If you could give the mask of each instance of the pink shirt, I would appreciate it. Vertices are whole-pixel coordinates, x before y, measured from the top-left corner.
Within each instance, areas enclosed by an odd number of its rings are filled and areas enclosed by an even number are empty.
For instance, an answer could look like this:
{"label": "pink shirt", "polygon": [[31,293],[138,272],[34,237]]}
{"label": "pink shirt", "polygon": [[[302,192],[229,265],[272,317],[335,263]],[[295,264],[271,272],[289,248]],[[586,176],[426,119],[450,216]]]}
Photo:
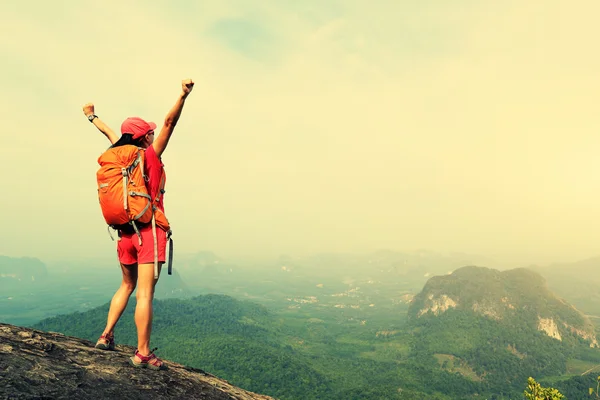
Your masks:
{"label": "pink shirt", "polygon": [[[160,185],[160,179],[164,169],[164,165],[161,160],[157,155],[152,145],[145,149],[145,166],[144,164],[145,173],[148,177],[147,187],[149,191],[150,197],[154,200],[158,192]],[[164,213],[164,196],[161,196],[157,207]]]}

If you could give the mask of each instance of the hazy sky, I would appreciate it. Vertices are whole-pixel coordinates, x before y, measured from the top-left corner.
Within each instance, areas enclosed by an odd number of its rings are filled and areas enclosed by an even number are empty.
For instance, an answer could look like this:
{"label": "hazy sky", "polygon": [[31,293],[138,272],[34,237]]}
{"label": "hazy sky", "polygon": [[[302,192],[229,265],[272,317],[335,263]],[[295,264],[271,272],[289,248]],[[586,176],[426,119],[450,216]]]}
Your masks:
{"label": "hazy sky", "polygon": [[224,256],[300,254],[322,251],[414,250],[461,251],[527,261],[575,260],[600,254],[600,54],[598,50],[600,2],[594,0],[458,1],[249,1],[154,1],[54,2],[21,0],[0,2],[0,79],[3,134],[0,154],[2,177],[0,254],[14,256],[63,257],[68,254],[105,255],[115,252],[98,205],[95,176],[98,156],[110,143],[83,117],[82,104],[94,101],[97,114],[117,131],[124,117],[137,115],[160,124],[177,97],[182,79],[192,78],[196,83],[164,157],[168,175],[165,205],[173,227],[176,252],[210,250]]}

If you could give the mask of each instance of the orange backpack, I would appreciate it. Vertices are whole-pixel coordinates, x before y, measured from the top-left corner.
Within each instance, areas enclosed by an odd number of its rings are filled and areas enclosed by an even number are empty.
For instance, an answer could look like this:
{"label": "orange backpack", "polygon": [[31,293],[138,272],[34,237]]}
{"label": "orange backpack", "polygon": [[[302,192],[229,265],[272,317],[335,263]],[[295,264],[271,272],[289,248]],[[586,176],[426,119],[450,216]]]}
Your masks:
{"label": "orange backpack", "polygon": [[156,199],[151,199],[146,184],[148,178],[144,173],[145,150],[134,145],[125,145],[107,149],[97,160],[101,168],[97,171],[98,197],[103,216],[107,224],[114,229],[123,229],[129,226],[133,227],[139,238],[141,245],[141,237],[137,224],[143,225],[152,222],[152,227],[154,240],[155,268],[155,278],[158,278],[158,254],[156,238],[156,226],[168,232],[170,252],[169,257],[169,275],[171,275],[172,261],[172,243],[170,227],[165,215],[153,203],[158,201],[164,190],[165,175],[161,177],[159,190]]}
{"label": "orange backpack", "polygon": [[136,222],[143,224],[150,222],[153,215],[152,200],[148,192],[146,185],[147,178],[144,173],[144,167],[145,153],[143,149],[133,145],[125,145],[108,149],[98,159],[100,168],[97,172],[98,193],[100,206],[105,220],[108,225],[116,229],[125,224],[131,224],[137,232]]}

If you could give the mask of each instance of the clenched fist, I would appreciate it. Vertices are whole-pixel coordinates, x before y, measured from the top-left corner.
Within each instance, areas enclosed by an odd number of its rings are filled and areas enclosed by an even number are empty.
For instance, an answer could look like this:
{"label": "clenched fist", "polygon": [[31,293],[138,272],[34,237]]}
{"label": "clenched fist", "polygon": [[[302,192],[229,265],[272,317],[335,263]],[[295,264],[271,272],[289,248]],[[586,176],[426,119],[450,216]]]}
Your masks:
{"label": "clenched fist", "polygon": [[192,91],[194,84],[195,83],[191,80],[193,79],[184,79],[186,80],[182,80],[182,89],[184,96],[187,96]]}
{"label": "clenched fist", "polygon": [[94,104],[92,103],[88,103],[83,106],[83,111],[86,116],[94,114]]}

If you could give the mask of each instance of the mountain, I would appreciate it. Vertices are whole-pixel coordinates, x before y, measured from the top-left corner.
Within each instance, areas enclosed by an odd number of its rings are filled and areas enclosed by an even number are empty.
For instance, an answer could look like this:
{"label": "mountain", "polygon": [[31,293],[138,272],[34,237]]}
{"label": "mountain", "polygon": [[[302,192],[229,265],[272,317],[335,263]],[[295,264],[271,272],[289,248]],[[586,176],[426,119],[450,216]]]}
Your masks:
{"label": "mountain", "polygon": [[492,262],[482,256],[459,253],[450,253],[446,254],[425,250],[421,250],[410,252],[400,252],[384,249],[363,254],[331,253],[321,253],[297,259],[287,255],[281,255],[276,262],[278,266],[284,266],[293,270],[318,271],[321,276],[333,275],[338,276],[350,275],[378,277],[409,276],[420,277],[447,273],[455,269],[471,263]]}
{"label": "mountain", "polygon": [[[0,321],[21,326],[28,326],[40,320],[54,315],[87,310],[105,303],[110,299],[118,288],[122,279],[120,265],[114,260],[110,262],[93,260],[64,261],[57,265],[47,265],[38,259],[30,258],[12,258],[0,256]],[[155,298],[186,298],[196,294],[182,278],[178,269],[174,267],[172,275],[167,275],[166,267],[161,274],[160,282],[156,287]]]}
{"label": "mountain", "polygon": [[463,267],[446,276],[437,276],[430,279],[420,293],[416,295],[408,312],[409,318],[414,319],[428,313],[438,315],[448,309],[466,310],[491,319],[514,325],[526,321],[528,326],[543,332],[560,341],[565,337],[575,337],[588,341],[590,347],[598,347],[594,326],[588,318],[574,307],[548,289],[545,279],[538,273],[524,268],[502,271],[481,267]]}
{"label": "mountain", "polygon": [[177,256],[177,264],[176,262],[177,269],[186,273],[191,272],[197,273],[201,276],[206,274],[217,273],[223,273],[230,272],[229,270],[233,268],[237,270],[237,266],[218,256],[214,253],[210,251],[200,251],[193,254],[185,254]]}
{"label": "mountain", "polygon": [[[556,387],[571,400],[587,397],[588,387],[595,386],[594,376],[600,364],[595,332],[587,317],[551,291],[541,275],[528,269],[498,270],[479,267],[464,267],[429,278],[420,273],[413,278],[384,269],[379,279],[370,278],[371,270],[359,271],[364,277],[348,279],[316,277],[303,267],[315,267],[284,256],[279,266],[270,265],[261,270],[235,265],[210,253],[189,256],[186,270],[179,268],[186,284],[196,289],[189,275],[195,270],[203,279],[195,285],[210,285],[239,298],[212,294],[183,299],[156,299],[152,343],[161,357],[196,368],[202,368],[244,389],[285,400],[336,399],[360,400],[423,399],[520,399],[529,375],[545,386]],[[109,297],[106,293],[102,305],[73,313],[66,309],[57,310],[64,314],[43,320],[33,327],[95,341],[105,323]],[[136,342],[133,312],[136,300],[133,296],[116,329],[117,343],[134,346]],[[397,256],[383,251],[378,258],[363,258],[379,266]],[[340,257],[321,257],[322,265],[345,265]],[[161,283],[174,277],[166,275]]]}
{"label": "mountain", "polygon": [[543,275],[547,281],[550,288],[562,297],[567,298],[581,310],[596,318],[600,318],[600,277],[597,272],[600,268],[600,257],[596,257],[578,261],[571,263],[558,263],[545,266],[531,266],[529,268]]}
{"label": "mountain", "polygon": [[[282,400],[314,400],[318,399],[377,400],[409,399],[446,400],[454,398],[444,395],[444,386],[450,382],[454,386],[450,393],[461,395],[472,392],[471,383],[462,377],[443,371],[436,371],[404,359],[405,337],[399,332],[388,336],[376,334],[380,329],[376,326],[356,331],[347,329],[319,307],[312,312],[275,313],[265,307],[249,301],[241,301],[225,295],[203,295],[188,299],[155,300],[151,347],[158,347],[157,355],[166,359],[208,371],[243,389],[272,396]],[[36,329],[56,332],[95,341],[105,324],[108,304],[94,309],[48,318],[35,325]],[[115,330],[116,343],[132,346],[136,344],[136,332],[133,320],[135,298],[132,299]]]}
{"label": "mountain", "polygon": [[113,351],[105,351],[94,349],[94,342],[78,338],[0,323],[0,371],[3,371],[0,398],[19,399],[33,398],[40,399],[71,399],[80,398],[113,399],[117,398],[138,399],[156,398],[171,399],[201,398],[208,400],[274,400],[270,397],[257,394],[236,387],[221,379],[202,370],[192,368],[166,360],[169,369],[165,371],[153,371],[146,369],[137,369],[130,366],[127,358],[133,354],[134,348],[120,345]]}
{"label": "mountain", "polygon": [[[265,308],[253,303],[239,301],[227,296],[217,295],[207,295],[186,299],[175,299],[155,300],[152,335],[152,347],[159,347],[158,355],[194,367],[208,370],[247,390],[269,394],[281,398],[314,398],[305,395],[315,388],[328,384],[323,375],[315,371],[303,357],[296,357],[293,349],[282,342],[280,333],[281,323]],[[106,305],[91,310],[53,317],[40,321],[34,328],[47,331],[54,331],[96,342],[105,324],[108,309]],[[132,298],[115,331],[116,342],[133,346],[138,342],[133,316],[136,300]]]}
{"label": "mountain", "polygon": [[47,278],[48,272],[45,264],[36,258],[28,257],[15,258],[4,256],[0,256],[0,290],[7,288],[18,286],[20,287],[42,282]]}
{"label": "mountain", "polygon": [[600,364],[600,354],[594,326],[587,317],[570,304],[550,291],[545,280],[539,273],[523,268],[501,271],[484,267],[468,266],[456,270],[450,274],[432,277],[414,298],[408,310],[408,319],[414,335],[412,354],[428,357],[441,368],[458,373],[484,385],[493,391],[509,389],[513,385],[519,385],[529,376],[548,377],[566,374],[568,363],[577,360]]}
{"label": "mountain", "polygon": [[[53,264],[49,264],[49,278],[54,282],[48,282],[53,284],[59,283],[60,286],[68,285],[72,284],[79,287],[84,287],[87,295],[92,292],[111,297],[118,288],[122,279],[122,274],[120,265],[116,257],[112,260],[94,259],[80,259],[62,260],[58,263]],[[182,278],[178,263],[174,262],[171,276],[167,274],[167,264],[164,265],[161,272],[160,283],[156,286],[155,293],[155,298],[179,298],[192,297],[192,292],[187,284]]]}

